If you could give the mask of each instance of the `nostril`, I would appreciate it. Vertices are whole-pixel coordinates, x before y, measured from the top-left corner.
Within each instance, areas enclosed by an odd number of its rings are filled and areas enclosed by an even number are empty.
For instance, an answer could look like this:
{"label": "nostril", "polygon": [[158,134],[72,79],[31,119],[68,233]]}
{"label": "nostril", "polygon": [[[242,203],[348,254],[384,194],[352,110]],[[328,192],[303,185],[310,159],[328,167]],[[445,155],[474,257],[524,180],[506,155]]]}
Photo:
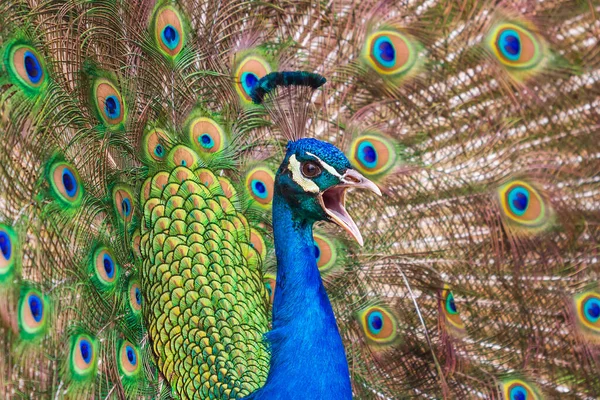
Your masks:
{"label": "nostril", "polygon": [[344,180],[349,182],[352,183],[360,183],[361,181],[360,179],[352,175],[346,175],[345,177],[344,175]]}

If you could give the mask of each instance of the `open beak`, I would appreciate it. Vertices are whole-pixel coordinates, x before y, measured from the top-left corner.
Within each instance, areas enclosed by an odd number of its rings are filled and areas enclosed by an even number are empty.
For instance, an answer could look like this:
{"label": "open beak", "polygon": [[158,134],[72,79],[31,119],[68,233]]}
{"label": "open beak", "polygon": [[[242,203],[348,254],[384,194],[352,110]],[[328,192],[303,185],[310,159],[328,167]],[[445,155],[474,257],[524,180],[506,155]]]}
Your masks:
{"label": "open beak", "polygon": [[362,246],[364,242],[361,234],[356,224],[345,209],[345,199],[346,191],[351,188],[356,188],[367,189],[375,193],[380,196],[382,195],[380,190],[376,184],[366,178],[354,169],[348,169],[341,179],[340,183],[326,190],[319,194],[318,198],[323,209],[330,218],[330,220],[343,228]]}

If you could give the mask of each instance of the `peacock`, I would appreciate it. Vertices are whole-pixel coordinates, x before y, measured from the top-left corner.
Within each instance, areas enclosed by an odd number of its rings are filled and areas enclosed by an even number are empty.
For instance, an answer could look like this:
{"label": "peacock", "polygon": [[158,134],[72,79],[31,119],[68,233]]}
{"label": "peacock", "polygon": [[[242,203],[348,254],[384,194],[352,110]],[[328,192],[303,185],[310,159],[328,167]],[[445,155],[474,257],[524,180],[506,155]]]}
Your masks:
{"label": "peacock", "polygon": [[596,0],[338,0],[334,1],[180,0],[2,0],[0,37],[0,397],[42,399],[408,399],[594,399],[600,397],[600,6]]}

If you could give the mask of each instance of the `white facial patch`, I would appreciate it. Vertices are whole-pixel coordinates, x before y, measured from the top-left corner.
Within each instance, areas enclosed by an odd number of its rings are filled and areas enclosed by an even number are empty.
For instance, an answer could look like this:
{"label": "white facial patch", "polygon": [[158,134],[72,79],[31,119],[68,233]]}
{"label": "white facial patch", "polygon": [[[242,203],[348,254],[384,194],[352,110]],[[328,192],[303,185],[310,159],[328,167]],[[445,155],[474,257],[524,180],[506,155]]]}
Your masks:
{"label": "white facial patch", "polygon": [[332,175],[335,176],[341,180],[342,180],[342,176],[339,174],[335,168],[326,163],[317,156],[311,153],[307,152],[307,154],[313,157],[317,160],[319,161],[320,165]]}
{"label": "white facial patch", "polygon": [[288,169],[291,171],[293,180],[305,190],[303,191],[314,193],[319,193],[320,190],[317,184],[311,180],[304,177],[301,172],[300,167],[301,169],[300,162],[296,159],[295,155],[292,155],[289,160]]}

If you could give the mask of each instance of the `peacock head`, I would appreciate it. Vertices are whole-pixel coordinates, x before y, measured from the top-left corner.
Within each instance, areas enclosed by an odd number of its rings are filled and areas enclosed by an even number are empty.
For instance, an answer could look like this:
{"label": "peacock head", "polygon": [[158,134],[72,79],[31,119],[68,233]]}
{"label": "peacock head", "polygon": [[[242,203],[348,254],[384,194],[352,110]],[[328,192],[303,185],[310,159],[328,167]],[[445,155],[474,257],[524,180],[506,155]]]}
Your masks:
{"label": "peacock head", "polygon": [[354,169],[342,151],[328,143],[310,138],[304,138],[288,143],[286,155],[277,173],[275,184],[276,192],[283,197],[295,213],[310,222],[329,221],[336,223],[348,232],[359,244],[363,245],[362,236],[356,224],[345,209],[345,199],[347,190],[353,188],[361,188],[370,190],[379,195],[382,194],[377,186]]}

